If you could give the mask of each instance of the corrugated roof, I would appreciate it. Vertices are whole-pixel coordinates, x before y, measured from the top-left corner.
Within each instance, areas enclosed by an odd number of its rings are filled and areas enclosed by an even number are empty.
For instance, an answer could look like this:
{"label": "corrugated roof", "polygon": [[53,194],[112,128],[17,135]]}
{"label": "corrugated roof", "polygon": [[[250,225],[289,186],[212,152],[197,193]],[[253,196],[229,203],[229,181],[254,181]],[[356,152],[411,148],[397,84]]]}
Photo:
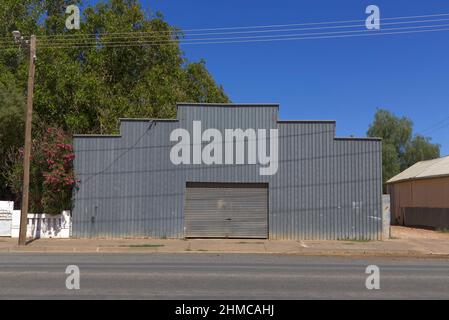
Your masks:
{"label": "corrugated roof", "polygon": [[387,181],[387,183],[392,183],[407,180],[419,179],[437,177],[445,176],[449,176],[449,156],[445,157],[426,161],[419,162]]}

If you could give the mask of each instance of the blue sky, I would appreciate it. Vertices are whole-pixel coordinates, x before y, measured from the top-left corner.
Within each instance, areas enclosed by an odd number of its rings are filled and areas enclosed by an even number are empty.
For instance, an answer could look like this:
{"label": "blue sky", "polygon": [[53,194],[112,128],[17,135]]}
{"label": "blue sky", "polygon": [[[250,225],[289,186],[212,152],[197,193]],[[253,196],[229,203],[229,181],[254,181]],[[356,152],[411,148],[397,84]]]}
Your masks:
{"label": "blue sky", "polygon": [[[337,120],[337,136],[364,136],[377,108],[385,108],[400,116],[409,117],[414,123],[415,134],[422,131],[442,146],[441,155],[449,155],[449,31],[415,34],[387,35],[376,37],[365,37],[257,43],[182,46],[187,57],[194,62],[204,57],[208,68],[218,83],[222,84],[233,102],[246,103],[280,102],[281,119],[326,119]],[[387,0],[304,1],[296,0],[228,0],[224,1],[202,0],[141,0],[141,4],[148,12],[161,11],[169,23],[185,29],[303,23],[329,21],[366,19],[365,8],[372,3],[379,6],[383,18],[449,13],[449,1],[421,0],[417,1]]]}

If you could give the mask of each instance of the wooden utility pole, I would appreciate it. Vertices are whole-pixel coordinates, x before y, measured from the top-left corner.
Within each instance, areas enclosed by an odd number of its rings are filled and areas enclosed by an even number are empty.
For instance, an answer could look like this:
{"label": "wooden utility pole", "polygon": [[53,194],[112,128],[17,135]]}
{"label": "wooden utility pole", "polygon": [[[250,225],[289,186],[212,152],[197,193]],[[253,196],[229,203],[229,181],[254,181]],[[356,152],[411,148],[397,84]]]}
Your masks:
{"label": "wooden utility pole", "polygon": [[34,83],[35,72],[36,50],[36,36],[32,35],[30,38],[29,47],[29,70],[27,94],[27,107],[25,129],[25,147],[24,145],[23,178],[22,197],[21,212],[20,227],[18,243],[20,245],[26,245],[27,239],[27,220],[29,205],[29,191],[30,169],[31,144],[32,116],[33,103]]}

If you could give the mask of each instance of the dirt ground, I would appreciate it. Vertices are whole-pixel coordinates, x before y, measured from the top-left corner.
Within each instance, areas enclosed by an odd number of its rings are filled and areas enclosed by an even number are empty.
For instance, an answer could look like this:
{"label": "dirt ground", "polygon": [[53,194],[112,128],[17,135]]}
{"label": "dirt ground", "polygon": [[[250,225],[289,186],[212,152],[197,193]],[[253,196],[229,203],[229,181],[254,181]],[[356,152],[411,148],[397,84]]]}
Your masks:
{"label": "dirt ground", "polygon": [[317,256],[351,256],[356,257],[360,256],[411,257],[432,257],[449,259],[449,233],[445,233],[422,229],[393,226],[391,230],[392,238],[384,241],[368,241],[330,240],[326,241],[314,240],[301,241],[289,240],[252,240],[226,239],[75,239],[38,239],[32,241],[25,247],[17,245],[17,239],[6,238],[0,240],[0,252],[33,252],[90,253],[175,253],[199,252],[218,253],[236,253],[245,254],[260,253]]}
{"label": "dirt ground", "polygon": [[430,239],[449,240],[449,232],[444,233],[442,232],[424,229],[407,227],[399,226],[391,226],[391,237],[401,239]]}

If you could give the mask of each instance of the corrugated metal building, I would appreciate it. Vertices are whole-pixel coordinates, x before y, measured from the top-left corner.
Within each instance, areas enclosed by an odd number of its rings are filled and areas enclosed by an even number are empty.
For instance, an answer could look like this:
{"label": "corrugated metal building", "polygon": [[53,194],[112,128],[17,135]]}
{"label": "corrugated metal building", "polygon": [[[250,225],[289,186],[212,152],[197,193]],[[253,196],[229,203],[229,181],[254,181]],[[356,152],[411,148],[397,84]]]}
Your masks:
{"label": "corrugated metal building", "polygon": [[[366,138],[335,138],[335,121],[278,121],[278,105],[182,104],[178,104],[176,120],[121,119],[119,136],[98,136],[74,135],[76,176],[80,181],[79,189],[74,193],[73,232],[74,237],[166,237],[170,238],[197,237],[294,239],[380,239],[382,235],[381,170],[381,140]],[[228,129],[250,129],[267,134],[266,140],[260,139],[256,147],[273,152],[274,133],[278,134],[278,168],[273,175],[261,175],[261,168],[267,164],[250,161],[250,141],[245,139],[245,164],[235,164],[237,152],[232,155],[233,164],[207,164],[190,153],[188,157],[191,164],[174,164],[170,155],[178,141],[171,141],[170,137],[174,130],[182,128],[194,136],[194,122],[201,123],[202,131],[212,128],[224,133]],[[207,146],[207,140],[200,143],[200,148]]]}
{"label": "corrugated metal building", "polygon": [[428,227],[437,228],[449,228],[449,156],[442,158],[419,162],[399,174],[388,181],[388,191],[391,196],[391,202],[392,222],[399,225]]}

